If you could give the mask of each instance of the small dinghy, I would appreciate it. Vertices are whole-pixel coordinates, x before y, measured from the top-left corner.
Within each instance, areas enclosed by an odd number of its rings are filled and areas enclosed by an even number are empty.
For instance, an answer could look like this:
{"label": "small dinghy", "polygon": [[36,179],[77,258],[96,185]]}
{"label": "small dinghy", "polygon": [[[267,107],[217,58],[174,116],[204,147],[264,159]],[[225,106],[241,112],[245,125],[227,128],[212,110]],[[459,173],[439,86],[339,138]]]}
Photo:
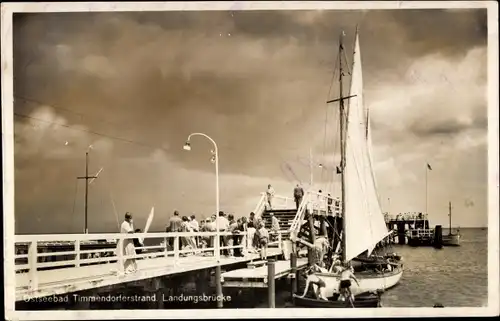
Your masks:
{"label": "small dinghy", "polygon": [[338,294],[336,294],[327,301],[308,297],[303,298],[295,294],[293,296],[293,304],[297,307],[324,308],[374,308],[381,307],[381,300],[380,296],[376,293],[370,292],[366,292],[355,296],[354,306],[348,301],[338,301]]}

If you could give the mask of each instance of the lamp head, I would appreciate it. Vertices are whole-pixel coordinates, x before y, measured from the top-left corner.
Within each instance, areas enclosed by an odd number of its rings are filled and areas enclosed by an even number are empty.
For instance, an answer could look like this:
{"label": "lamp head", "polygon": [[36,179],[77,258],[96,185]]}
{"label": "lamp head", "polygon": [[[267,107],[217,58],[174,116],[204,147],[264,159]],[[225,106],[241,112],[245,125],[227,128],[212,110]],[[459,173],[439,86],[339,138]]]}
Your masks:
{"label": "lamp head", "polygon": [[188,141],[184,144],[183,148],[184,150],[189,151],[191,150],[190,142]]}

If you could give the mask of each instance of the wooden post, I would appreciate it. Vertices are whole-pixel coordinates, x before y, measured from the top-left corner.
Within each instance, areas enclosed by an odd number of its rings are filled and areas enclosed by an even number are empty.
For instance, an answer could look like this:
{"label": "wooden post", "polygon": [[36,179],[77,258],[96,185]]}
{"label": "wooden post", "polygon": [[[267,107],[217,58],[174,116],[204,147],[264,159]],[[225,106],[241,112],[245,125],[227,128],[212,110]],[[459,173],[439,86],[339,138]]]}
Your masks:
{"label": "wooden post", "polygon": [[163,281],[161,277],[158,277],[153,279],[154,285],[155,295],[156,293],[157,304],[156,308],[158,309],[162,309],[164,308],[163,295],[163,288],[164,288],[163,284],[162,280]]}
{"label": "wooden post", "polygon": [[217,300],[217,308],[222,308],[223,306],[222,294],[223,295],[222,289],[222,285],[221,266],[219,265],[216,266],[215,275],[216,290]]}
{"label": "wooden post", "polygon": [[178,264],[179,256],[179,236],[175,236],[174,239],[174,265],[176,265]]}
{"label": "wooden post", "polygon": [[403,220],[402,222],[398,222],[398,242],[400,245],[404,245],[406,244],[405,235],[405,224]]}
{"label": "wooden post", "polygon": [[164,239],[165,248],[164,249],[164,255],[166,259],[168,256],[168,242],[167,244],[168,239],[166,236]]}
{"label": "wooden post", "polygon": [[80,240],[76,240],[75,243],[74,247],[75,253],[75,267],[80,267]]}
{"label": "wooden post", "polygon": [[291,284],[291,288],[292,296],[297,292],[297,288],[298,286],[297,281],[298,283],[297,276],[297,254],[294,252],[292,252],[290,256],[291,269],[292,277]]}
{"label": "wooden post", "polygon": [[37,245],[38,245],[37,241],[31,241],[29,245],[28,252],[29,275],[30,285],[29,287],[31,291],[35,291],[38,290],[38,284],[37,263]]}
{"label": "wooden post", "polygon": [[282,245],[282,235],[281,231],[278,231],[278,247],[281,252],[283,250]]}
{"label": "wooden post", "polygon": [[[309,212],[308,221],[309,221],[310,231],[310,241],[313,245],[315,242],[315,233],[314,220],[313,213],[311,212]],[[314,253],[312,248],[308,248],[308,261],[309,265],[312,265],[314,262]]]}
{"label": "wooden post", "polygon": [[275,308],[275,262],[273,259],[269,259],[267,263],[268,269],[268,277],[267,275],[268,281],[267,279],[268,287],[268,300],[269,308]]}
{"label": "wooden post", "polygon": [[433,244],[435,248],[442,248],[442,226],[440,225],[436,225],[434,232],[434,240]]}
{"label": "wooden post", "polygon": [[322,236],[328,237],[326,222],[326,216],[321,215],[320,217],[320,221],[321,233],[324,235]]}

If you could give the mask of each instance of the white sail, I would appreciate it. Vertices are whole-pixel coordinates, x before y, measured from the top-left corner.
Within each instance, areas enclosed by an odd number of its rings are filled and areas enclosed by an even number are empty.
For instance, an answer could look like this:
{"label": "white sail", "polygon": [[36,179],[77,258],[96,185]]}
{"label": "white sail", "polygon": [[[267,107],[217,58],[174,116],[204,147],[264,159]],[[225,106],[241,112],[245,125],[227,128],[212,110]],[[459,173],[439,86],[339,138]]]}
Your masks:
{"label": "white sail", "polygon": [[370,153],[370,140],[367,134],[367,128],[369,131],[367,112],[363,103],[363,85],[360,50],[358,35],[356,35],[350,91],[349,96],[356,95],[348,100],[347,111],[346,146],[345,155],[346,161],[344,171],[345,183],[346,255],[346,260],[349,261],[365,251],[370,254],[376,244],[388,235],[376,188]]}

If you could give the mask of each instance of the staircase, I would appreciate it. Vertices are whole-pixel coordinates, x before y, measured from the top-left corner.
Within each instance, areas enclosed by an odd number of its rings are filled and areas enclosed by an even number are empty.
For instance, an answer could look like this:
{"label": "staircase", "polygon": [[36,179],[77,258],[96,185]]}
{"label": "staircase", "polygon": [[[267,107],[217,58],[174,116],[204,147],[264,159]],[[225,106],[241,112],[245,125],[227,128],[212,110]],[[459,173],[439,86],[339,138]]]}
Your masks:
{"label": "staircase", "polygon": [[288,231],[292,223],[295,218],[297,211],[296,209],[277,209],[273,210],[266,210],[262,213],[262,217],[265,223],[266,229],[270,229],[272,225],[270,213],[273,213],[275,217],[279,220],[280,231]]}

